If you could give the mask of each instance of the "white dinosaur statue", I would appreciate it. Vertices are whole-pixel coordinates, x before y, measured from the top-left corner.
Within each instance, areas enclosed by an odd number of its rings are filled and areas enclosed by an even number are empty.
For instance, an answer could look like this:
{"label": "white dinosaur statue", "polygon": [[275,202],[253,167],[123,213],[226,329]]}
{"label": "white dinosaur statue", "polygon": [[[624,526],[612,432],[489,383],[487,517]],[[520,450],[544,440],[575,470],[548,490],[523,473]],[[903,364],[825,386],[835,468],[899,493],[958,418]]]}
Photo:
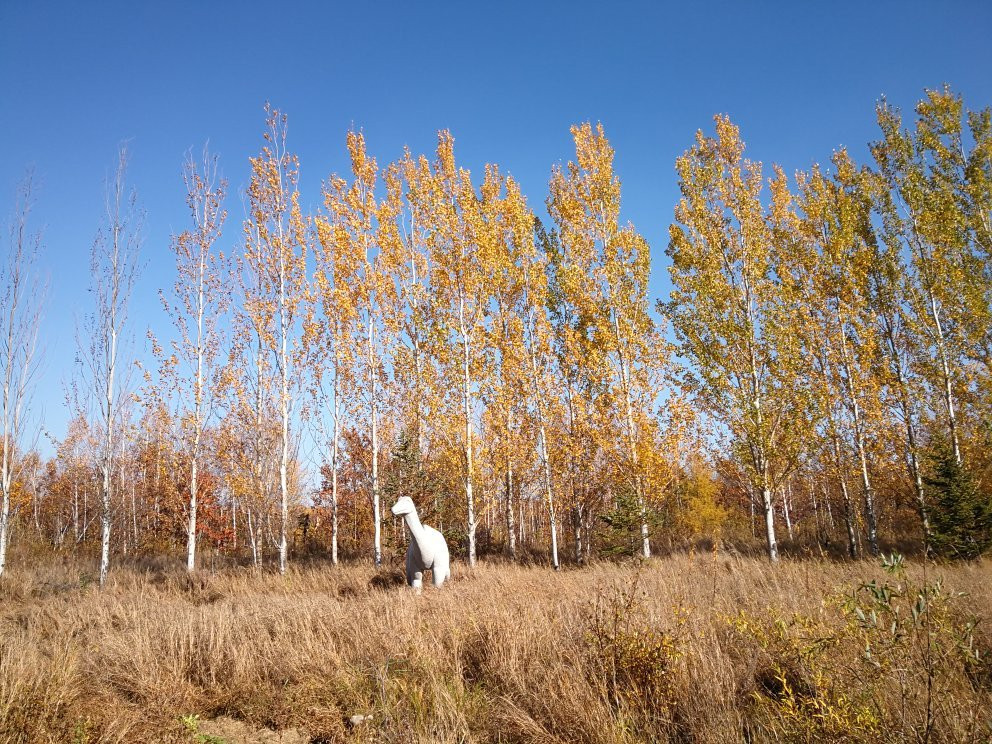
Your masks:
{"label": "white dinosaur statue", "polygon": [[424,571],[431,570],[433,587],[440,587],[446,579],[450,577],[450,560],[448,547],[444,537],[439,531],[429,526],[422,525],[418,516],[415,505],[410,497],[401,497],[391,509],[394,515],[403,516],[410,530],[412,537],[406,556],[406,573],[408,584],[414,589],[418,591],[422,588]]}

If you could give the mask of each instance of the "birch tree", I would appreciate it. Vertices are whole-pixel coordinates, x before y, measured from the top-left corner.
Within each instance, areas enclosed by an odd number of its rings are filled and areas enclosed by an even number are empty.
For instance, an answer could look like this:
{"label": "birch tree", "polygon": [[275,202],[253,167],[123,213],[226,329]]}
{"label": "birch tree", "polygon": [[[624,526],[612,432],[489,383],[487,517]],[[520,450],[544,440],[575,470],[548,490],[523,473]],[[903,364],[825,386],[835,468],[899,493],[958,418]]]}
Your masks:
{"label": "birch tree", "polygon": [[[366,264],[355,242],[354,227],[350,213],[349,191],[342,179],[332,177],[324,187],[324,202],[328,213],[319,215],[314,220],[316,235],[316,261],[313,285],[314,300],[320,304],[321,315],[313,334],[319,345],[314,366],[314,391],[320,408],[330,409],[330,432],[324,431],[322,438],[330,449],[331,547],[332,563],[338,563],[339,474],[341,463],[341,434],[346,415],[354,406],[353,394],[359,386],[358,359],[367,359],[367,343],[364,352],[357,348],[356,335],[359,331],[360,306],[354,303],[364,295],[357,292],[356,281]],[[321,423],[324,418],[319,411],[315,419]],[[358,147],[357,139],[353,144],[349,136],[349,145]],[[369,376],[363,376],[361,382],[369,381]],[[367,331],[368,326],[363,322],[362,328]],[[377,492],[377,482],[372,489]]]}
{"label": "birch tree", "polygon": [[126,175],[129,157],[126,145],[119,148],[114,174],[107,181],[105,191],[105,222],[95,239],[91,253],[91,292],[96,306],[86,319],[78,343],[88,374],[88,388],[97,409],[99,439],[98,466],[100,471],[101,533],[100,584],[105,585],[109,567],[112,518],[114,465],[119,436],[127,412],[129,367],[124,356],[129,304],[138,268],[138,254],[142,238],[143,212],[138,209],[135,191],[127,188]]}
{"label": "birch tree", "polygon": [[500,462],[502,472],[503,514],[507,538],[507,548],[512,558],[516,556],[515,493],[515,461],[519,460],[521,417],[526,404],[528,383],[527,345],[525,341],[527,271],[535,260],[533,217],[516,182],[508,176],[505,181],[505,195],[500,204],[498,238],[495,243],[489,285],[494,308],[492,322],[487,334],[487,343],[497,369],[489,376],[486,397],[494,422],[492,428],[498,441],[490,443]]}
{"label": "birch tree", "polygon": [[187,548],[187,572],[195,570],[197,532],[198,488],[202,457],[201,448],[205,428],[214,412],[221,371],[223,335],[221,322],[230,305],[229,272],[225,256],[213,248],[221,233],[226,214],[223,206],[227,183],[218,176],[217,159],[204,148],[202,162],[199,166],[188,153],[183,169],[187,206],[190,211],[192,227],[173,238],[171,246],[176,258],[177,279],[174,284],[172,303],[162,293],[162,303],[177,332],[178,338],[170,344],[175,363],[167,366],[175,392],[179,395],[183,408],[180,419],[185,453],[189,463],[189,485],[186,518]]}
{"label": "birch tree", "polygon": [[428,335],[434,310],[434,299],[429,292],[431,267],[429,246],[428,218],[425,212],[426,204],[417,197],[418,173],[428,167],[425,158],[415,158],[407,149],[402,159],[385,169],[386,207],[394,223],[383,249],[391,254],[388,261],[397,307],[391,315],[396,321],[396,343],[392,360],[397,393],[400,397],[402,412],[413,432],[418,470],[423,471],[427,454],[432,402],[437,400],[438,379],[430,359],[430,340]]}
{"label": "birch tree", "polygon": [[494,168],[488,167],[481,195],[476,194],[469,172],[456,166],[452,138],[448,132],[441,132],[438,137],[437,160],[432,166],[425,160],[420,161],[411,189],[412,196],[429,236],[428,248],[432,270],[430,289],[434,299],[433,327],[439,341],[434,348],[440,364],[458,384],[461,459],[466,511],[466,527],[469,564],[474,567],[476,559],[476,514],[474,488],[476,451],[474,424],[478,399],[478,379],[484,351],[481,336],[486,317],[488,301],[484,263],[492,245],[492,238],[483,203],[493,200],[498,190],[498,175]]}
{"label": "birch tree", "polygon": [[373,518],[373,559],[377,568],[382,563],[382,515],[380,474],[381,422],[384,365],[382,312],[385,283],[377,237],[379,218],[379,205],[376,194],[378,171],[376,160],[367,155],[364,137],[352,130],[347,137],[353,179],[350,183],[342,178],[333,178],[325,188],[324,202],[329,216],[332,239],[338,262],[335,283],[340,288],[342,304],[336,312],[348,314],[352,318],[349,356],[354,360],[357,370],[354,376],[355,391],[364,401],[365,422],[362,428],[368,431],[370,444],[369,487]]}
{"label": "birch tree", "polygon": [[880,176],[885,181],[890,198],[885,203],[887,223],[905,246],[913,272],[909,274],[908,296],[914,327],[919,337],[921,351],[916,362],[943,402],[943,416],[956,464],[962,464],[960,400],[969,384],[966,357],[972,318],[988,314],[982,262],[969,237],[969,215],[964,190],[968,180],[966,173],[969,163],[964,142],[963,101],[946,88],[941,91],[930,90],[917,107],[916,131],[904,130],[900,112],[883,102],[876,111],[882,139],[871,146]]}
{"label": "birch tree", "polygon": [[565,170],[555,169],[551,180],[548,207],[557,227],[565,253],[586,258],[587,299],[593,302],[586,310],[595,344],[603,349],[612,368],[613,388],[622,410],[626,460],[634,493],[642,513],[641,536],[643,557],[651,557],[650,536],[646,516],[645,474],[641,471],[639,419],[642,413],[634,408],[651,394],[651,368],[663,362],[649,310],[647,288],[650,266],[650,256],[646,240],[630,225],[620,226],[620,182],[613,170],[614,153],[600,125],[595,129],[588,123],[572,127],[577,162],[570,162]]}
{"label": "birch tree", "polygon": [[[523,287],[524,331],[529,373],[529,391],[533,398],[538,430],[538,443],[541,467],[542,489],[549,519],[549,535],[552,566],[555,571],[559,569],[557,514],[548,435],[549,404],[552,398],[551,390],[555,380],[553,372],[552,331],[548,321],[549,289],[546,277],[546,253],[552,240],[539,221],[535,219],[533,225],[535,236],[535,246],[540,245],[543,251],[525,251],[520,254]],[[528,243],[521,240],[521,246],[527,247]]]}
{"label": "birch tree", "polygon": [[18,187],[14,211],[7,230],[7,257],[0,269],[0,372],[3,386],[3,397],[0,403],[0,425],[2,429],[2,451],[0,455],[0,553],[0,577],[5,569],[11,526],[11,511],[14,484],[19,462],[23,454],[28,409],[32,387],[36,380],[39,360],[37,342],[44,298],[44,292],[37,275],[36,262],[41,245],[41,232],[31,232],[29,220],[34,201],[34,176],[29,172]]}
{"label": "birch tree", "polygon": [[928,501],[922,471],[922,410],[924,386],[917,367],[912,363],[917,353],[917,338],[909,318],[907,266],[904,260],[900,236],[901,224],[891,200],[891,195],[883,179],[869,176],[862,183],[862,189],[881,215],[881,221],[866,270],[866,291],[872,311],[871,321],[880,340],[878,374],[883,387],[883,399],[902,432],[901,448],[921,525],[924,541],[928,543],[930,534]]}
{"label": "birch tree", "polygon": [[760,164],[743,159],[744,146],[737,129],[726,116],[717,116],[715,138],[697,132],[696,144],[676,161],[682,196],[675,213],[677,223],[670,227],[671,240],[667,252],[673,261],[670,271],[674,288],[667,308],[682,354],[690,364],[684,375],[685,383],[703,409],[729,430],[747,476],[752,497],[764,511],[768,558],[778,561],[778,548],[774,521],[777,488],[796,465],[795,451],[789,440],[803,407],[784,358],[778,355],[790,345],[788,322],[775,310],[778,291],[773,273],[773,226],[776,216],[788,208],[789,197],[781,171],[771,180],[772,214],[766,215],[761,201],[762,175]]}
{"label": "birch tree", "polygon": [[257,295],[251,298],[256,313],[270,313],[273,320],[270,331],[260,325],[263,343],[273,362],[277,385],[275,401],[280,423],[279,491],[280,495],[280,530],[278,541],[280,572],[285,574],[288,557],[287,529],[289,523],[291,423],[294,411],[294,394],[300,379],[299,359],[304,350],[301,326],[302,306],[306,293],[306,223],[300,206],[298,186],[299,168],[298,158],[287,150],[288,121],[285,115],[267,105],[267,130],[263,136],[267,144],[258,156],[251,158],[252,177],[248,188],[249,214],[246,227],[245,261],[258,281]]}
{"label": "birch tree", "polygon": [[879,351],[878,337],[871,322],[871,312],[865,272],[874,255],[870,203],[860,186],[861,175],[844,150],[833,155],[835,173],[830,179],[817,168],[808,174],[800,174],[798,206],[801,213],[794,222],[795,236],[780,253],[778,272],[786,286],[783,299],[802,320],[795,324],[807,350],[805,356],[815,364],[808,374],[823,386],[821,408],[829,419],[836,454],[853,450],[860,484],[869,549],[875,556],[879,553],[877,508],[872,480],[869,435],[880,426],[880,386],[874,370]]}

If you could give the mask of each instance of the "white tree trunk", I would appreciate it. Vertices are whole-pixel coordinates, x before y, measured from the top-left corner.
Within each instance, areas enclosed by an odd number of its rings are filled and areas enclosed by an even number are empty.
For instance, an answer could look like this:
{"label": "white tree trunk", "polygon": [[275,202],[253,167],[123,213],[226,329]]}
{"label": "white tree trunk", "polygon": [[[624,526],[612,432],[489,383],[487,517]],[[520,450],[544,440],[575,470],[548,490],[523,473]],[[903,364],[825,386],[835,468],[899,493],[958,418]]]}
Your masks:
{"label": "white tree trunk", "polygon": [[[506,462],[505,481],[505,516],[508,547],[511,558],[516,558],[516,539],[514,519],[513,488],[513,472],[512,459],[508,453]],[[509,433],[509,412],[507,415],[507,430]]]}
{"label": "white tree trunk", "polygon": [[331,504],[331,554],[332,564],[337,565],[338,561],[338,542],[339,538],[338,513],[338,483],[337,472],[338,466],[340,411],[338,395],[338,374],[336,361],[335,382],[332,445],[332,481]]}
{"label": "white tree trunk", "polygon": [[[104,450],[102,466],[101,511],[101,555],[99,580],[101,588],[105,585],[109,569],[111,527],[112,514],[111,510],[112,464],[114,441],[114,383],[116,364],[117,333],[111,330],[107,363],[107,378],[104,418]],[[110,319],[111,328],[116,328],[115,313],[111,312]]]}
{"label": "white tree trunk", "polygon": [[288,346],[289,326],[287,302],[288,298],[285,285],[286,277],[286,269],[283,258],[280,275],[280,335],[281,387],[280,394],[281,433],[280,474],[280,509],[279,568],[281,575],[286,573],[288,561],[287,529],[289,520],[288,506],[289,496],[288,480],[290,403],[289,396],[289,368],[290,360]]}
{"label": "white tree trunk", "polygon": [[206,266],[203,246],[201,244],[197,280],[198,284],[197,303],[196,373],[194,383],[193,439],[190,465],[191,469],[189,497],[189,507],[187,537],[187,572],[195,571],[198,497],[198,476],[199,452],[203,426],[203,367],[205,351],[203,345],[203,328],[205,308],[205,296],[204,287]]}
{"label": "white tree trunk", "polygon": [[470,567],[474,567],[476,562],[476,527],[473,488],[474,469],[471,412],[470,338],[466,324],[464,295],[459,296],[459,319],[463,350],[462,368],[463,384],[462,395],[465,439],[464,450],[465,466],[464,481],[467,511],[468,555]]}
{"label": "white tree trunk", "polygon": [[766,486],[762,492],[762,501],[765,514],[765,527],[767,546],[769,558],[772,562],[777,562],[779,558],[778,549],[776,538],[774,520],[774,501],[771,489]]}
{"label": "white tree trunk", "polygon": [[2,452],[0,456],[0,547],[0,577],[5,571],[8,545],[13,527],[11,521],[12,491],[15,479],[15,458],[18,440],[24,436],[22,414],[36,369],[35,351],[44,293],[32,275],[34,264],[41,238],[39,234],[32,238],[28,233],[28,219],[33,203],[33,181],[30,172],[19,188],[14,218],[10,228],[10,239],[5,264],[0,269],[0,321],[3,325],[3,346],[0,361],[3,383],[3,395],[0,407],[2,434]]}
{"label": "white tree trunk", "polygon": [[374,565],[378,568],[382,563],[381,523],[382,519],[379,474],[378,408],[377,393],[377,361],[375,351],[375,332],[373,316],[370,303],[368,334],[368,368],[370,390],[371,436],[372,458],[371,466],[372,474],[372,489],[374,532]]}
{"label": "white tree trunk", "polygon": [[841,328],[841,342],[848,398],[854,426],[855,441],[859,460],[869,546],[872,555],[879,555],[877,532],[877,519],[875,511],[874,494],[869,475],[864,430],[860,406],[853,382],[853,367],[850,360],[845,327],[843,316],[839,316],[838,320]]}
{"label": "white tree trunk", "polygon": [[887,315],[883,315],[883,321],[891,365],[896,378],[899,403],[904,423],[906,441],[905,454],[908,469],[919,511],[924,542],[929,544],[930,534],[929,515],[920,466],[917,455],[917,446],[912,406],[910,401],[907,381],[903,371],[902,356],[896,343],[894,321]]}
{"label": "white tree trunk", "polygon": [[783,501],[783,515],[785,519],[790,542],[794,540],[793,527],[790,511],[790,501],[791,485],[782,491]]}

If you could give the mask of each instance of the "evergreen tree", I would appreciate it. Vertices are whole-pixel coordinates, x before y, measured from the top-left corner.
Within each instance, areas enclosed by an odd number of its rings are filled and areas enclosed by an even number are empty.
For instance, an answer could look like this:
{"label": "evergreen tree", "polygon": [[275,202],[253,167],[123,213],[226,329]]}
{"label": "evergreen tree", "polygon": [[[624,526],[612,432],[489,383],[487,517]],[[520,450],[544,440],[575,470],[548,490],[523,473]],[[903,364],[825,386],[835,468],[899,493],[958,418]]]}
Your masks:
{"label": "evergreen tree", "polygon": [[404,496],[411,498],[417,506],[418,513],[424,521],[437,522],[441,517],[438,508],[444,497],[444,485],[433,471],[423,467],[422,454],[416,440],[416,435],[404,429],[399,434],[398,442],[391,453],[391,459],[382,484],[382,497],[389,506]]}
{"label": "evergreen tree", "polygon": [[975,559],[982,555],[992,544],[992,501],[989,494],[979,489],[971,473],[958,461],[953,449],[945,440],[939,440],[931,447],[931,471],[925,482],[932,496],[931,517],[931,548],[936,554],[956,559]]}

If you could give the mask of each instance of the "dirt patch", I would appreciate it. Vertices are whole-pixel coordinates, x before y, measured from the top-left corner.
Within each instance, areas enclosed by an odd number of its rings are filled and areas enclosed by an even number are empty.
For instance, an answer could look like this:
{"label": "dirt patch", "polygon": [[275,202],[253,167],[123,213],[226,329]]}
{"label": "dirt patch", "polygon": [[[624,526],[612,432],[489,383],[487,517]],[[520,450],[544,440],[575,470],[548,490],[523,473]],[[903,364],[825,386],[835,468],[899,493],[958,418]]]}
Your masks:
{"label": "dirt patch", "polygon": [[208,742],[212,742],[211,737],[217,739],[216,744],[284,744],[309,744],[310,738],[306,732],[300,729],[292,728],[280,731],[275,731],[266,728],[256,729],[245,723],[229,717],[221,717],[216,719],[202,721],[198,728],[198,734]]}

